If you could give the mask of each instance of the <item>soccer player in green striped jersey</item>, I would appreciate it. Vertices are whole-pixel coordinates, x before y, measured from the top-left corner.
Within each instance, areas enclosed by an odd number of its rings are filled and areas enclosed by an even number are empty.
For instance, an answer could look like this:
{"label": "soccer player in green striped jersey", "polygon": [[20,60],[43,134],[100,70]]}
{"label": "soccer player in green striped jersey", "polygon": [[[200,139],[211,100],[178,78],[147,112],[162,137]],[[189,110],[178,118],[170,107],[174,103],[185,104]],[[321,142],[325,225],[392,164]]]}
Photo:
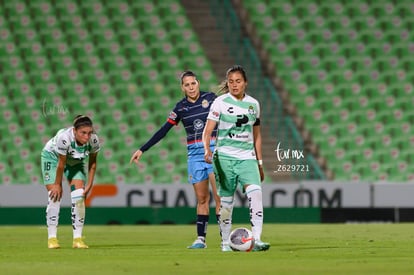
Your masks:
{"label": "soccer player in green striped jersey", "polygon": [[[231,231],[234,200],[234,193],[239,186],[249,199],[250,217],[255,244],[253,251],[263,251],[269,249],[270,244],[261,241],[261,236],[263,224],[263,208],[261,182],[264,178],[262,163],[262,156],[260,122],[260,106],[258,101],[246,93],[247,79],[245,70],[240,65],[235,65],[226,72],[226,79],[223,83],[221,89],[225,93],[217,98],[212,104],[203,133],[203,141],[205,153],[205,161],[213,164],[216,177],[217,187],[221,202],[220,213],[220,228],[222,240],[221,246],[222,252],[231,251],[229,244],[229,236]],[[217,137],[214,155],[210,149],[210,138],[213,131],[217,125]]]}
{"label": "soccer player in green striped jersey", "polygon": [[47,142],[41,153],[42,172],[44,184],[48,192],[48,204],[46,210],[46,218],[48,230],[48,248],[55,249],[60,247],[57,237],[57,232],[62,194],[62,183],[63,175],[67,177],[71,190],[70,194],[72,203],[71,212],[73,232],[73,248],[89,248],[84,242],[82,235],[85,217],[85,198],[92,188],[97,166],[97,155],[101,148],[98,136],[94,132],[92,121],[88,116],[80,115],[74,118],[73,126],[59,130],[56,135]]}

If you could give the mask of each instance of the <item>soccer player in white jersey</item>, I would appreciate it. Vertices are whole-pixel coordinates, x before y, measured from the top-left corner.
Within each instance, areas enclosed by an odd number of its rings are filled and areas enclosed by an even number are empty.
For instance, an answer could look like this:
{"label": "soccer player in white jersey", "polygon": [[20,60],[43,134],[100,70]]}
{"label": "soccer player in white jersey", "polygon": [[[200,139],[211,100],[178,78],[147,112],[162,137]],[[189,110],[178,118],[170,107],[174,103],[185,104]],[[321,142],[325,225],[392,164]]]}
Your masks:
{"label": "soccer player in white jersey", "polygon": [[[85,198],[92,188],[97,165],[96,160],[100,145],[98,137],[94,132],[91,119],[87,116],[79,115],[74,119],[73,126],[65,129],[60,129],[54,137],[47,142],[41,153],[42,174],[44,183],[48,192],[48,204],[46,210],[46,220],[48,231],[48,248],[55,249],[60,247],[57,237],[57,231],[62,193],[62,183],[63,175],[67,177],[71,190],[71,212],[73,231],[73,248],[89,248],[84,242],[82,234],[85,217]],[[85,166],[85,161],[88,157],[88,175],[86,175]]]}
{"label": "soccer player in white jersey", "polygon": [[[205,162],[213,163],[221,206],[220,211],[220,228],[222,240],[221,247],[222,251],[232,251],[229,245],[229,236],[231,231],[234,202],[234,193],[239,186],[249,199],[250,218],[255,244],[253,251],[263,251],[269,249],[270,244],[261,241],[261,236],[263,224],[263,208],[261,182],[264,178],[262,163],[262,156],[260,122],[260,107],[258,101],[246,93],[247,77],[243,67],[236,65],[227,70],[226,79],[221,86],[221,90],[224,94],[215,99],[211,107],[203,134],[203,141],[205,153]],[[213,130],[217,126],[217,137],[214,155],[210,149],[210,137]]]}

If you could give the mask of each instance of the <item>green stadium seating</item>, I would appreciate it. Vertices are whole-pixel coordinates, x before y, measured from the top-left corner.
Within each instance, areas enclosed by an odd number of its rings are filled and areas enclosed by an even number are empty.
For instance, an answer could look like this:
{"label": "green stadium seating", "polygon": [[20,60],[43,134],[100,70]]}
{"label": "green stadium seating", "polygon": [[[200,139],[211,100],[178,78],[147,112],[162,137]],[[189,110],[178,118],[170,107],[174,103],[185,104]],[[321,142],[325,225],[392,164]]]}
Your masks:
{"label": "green stadium seating", "polygon": [[75,115],[82,113],[91,116],[102,142],[102,150],[100,154],[96,179],[96,183],[142,183],[147,182],[158,183],[187,182],[185,133],[181,126],[173,128],[167,138],[146,154],[138,166],[128,164],[131,154],[141,145],[165,122],[169,112],[182,96],[179,86],[178,74],[185,69],[193,69],[198,73],[205,90],[211,85],[216,84],[217,80],[179,1],[158,1],[154,0],[138,1],[119,0],[61,1],[45,0],[17,1],[2,1],[0,8],[0,44],[0,63],[2,70],[0,89],[0,104],[2,111],[0,121],[0,139],[3,154],[0,160],[1,184],[40,183],[40,151],[49,138],[60,128],[68,126]]}
{"label": "green stadium seating", "polygon": [[412,137],[412,131],[408,125],[413,121],[412,106],[412,85],[414,77],[411,67],[414,49],[411,42],[413,37],[408,30],[412,28],[413,8],[407,1],[302,1],[243,1],[262,42],[283,81],[292,102],[305,121],[305,127],[309,130],[321,153],[327,159],[328,165],[338,180],[378,180],[405,181],[413,179],[408,156],[413,153],[409,142]]}

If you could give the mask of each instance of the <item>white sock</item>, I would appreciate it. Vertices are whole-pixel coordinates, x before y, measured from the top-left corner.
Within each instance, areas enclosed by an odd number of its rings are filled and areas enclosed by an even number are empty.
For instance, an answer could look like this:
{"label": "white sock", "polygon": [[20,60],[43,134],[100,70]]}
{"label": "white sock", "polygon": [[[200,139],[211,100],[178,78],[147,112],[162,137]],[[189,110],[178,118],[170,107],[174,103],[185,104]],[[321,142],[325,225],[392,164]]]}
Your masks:
{"label": "white sock", "polygon": [[249,185],[246,189],[246,194],[248,198],[249,202],[250,214],[250,220],[252,227],[252,233],[255,240],[260,240],[263,226],[263,211],[262,192],[261,187],[257,185]]}
{"label": "white sock", "polygon": [[234,198],[232,197],[221,197],[220,216],[219,224],[220,228],[220,232],[222,240],[222,244],[224,245],[228,245],[229,243],[229,237],[231,232],[232,222],[232,215],[234,204]]}
{"label": "white sock", "polygon": [[71,211],[72,218],[73,234],[73,238],[78,238],[82,237],[82,233],[84,224],[85,216],[85,206],[83,192],[84,194],[84,189],[77,189],[71,192],[71,200],[72,204]]}
{"label": "white sock", "polygon": [[46,219],[48,234],[48,238],[56,238],[57,236],[57,230],[59,218],[60,206],[60,201],[53,202],[53,201],[50,197],[50,190],[48,193],[48,204],[46,210]]}

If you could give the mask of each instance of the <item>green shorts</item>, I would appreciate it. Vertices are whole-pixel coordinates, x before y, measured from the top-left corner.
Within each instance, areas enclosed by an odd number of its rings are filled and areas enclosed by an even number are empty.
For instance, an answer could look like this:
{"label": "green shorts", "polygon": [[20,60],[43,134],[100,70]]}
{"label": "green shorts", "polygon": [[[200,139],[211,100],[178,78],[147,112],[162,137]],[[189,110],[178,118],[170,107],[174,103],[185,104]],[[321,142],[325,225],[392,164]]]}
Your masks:
{"label": "green shorts", "polygon": [[[54,184],[55,183],[58,160],[55,155],[51,153],[46,151],[42,151],[41,156],[41,162],[42,176],[44,185]],[[74,165],[65,165],[64,172],[65,177],[70,181],[74,179],[81,180],[85,182],[86,180],[86,175],[83,161]]]}
{"label": "green shorts", "polygon": [[258,166],[257,160],[237,160],[223,159],[216,156],[218,155],[214,155],[214,170],[216,178],[218,194],[220,196],[233,196],[235,192],[238,187],[244,192],[244,188],[243,187],[247,184],[261,185],[260,174]]}

